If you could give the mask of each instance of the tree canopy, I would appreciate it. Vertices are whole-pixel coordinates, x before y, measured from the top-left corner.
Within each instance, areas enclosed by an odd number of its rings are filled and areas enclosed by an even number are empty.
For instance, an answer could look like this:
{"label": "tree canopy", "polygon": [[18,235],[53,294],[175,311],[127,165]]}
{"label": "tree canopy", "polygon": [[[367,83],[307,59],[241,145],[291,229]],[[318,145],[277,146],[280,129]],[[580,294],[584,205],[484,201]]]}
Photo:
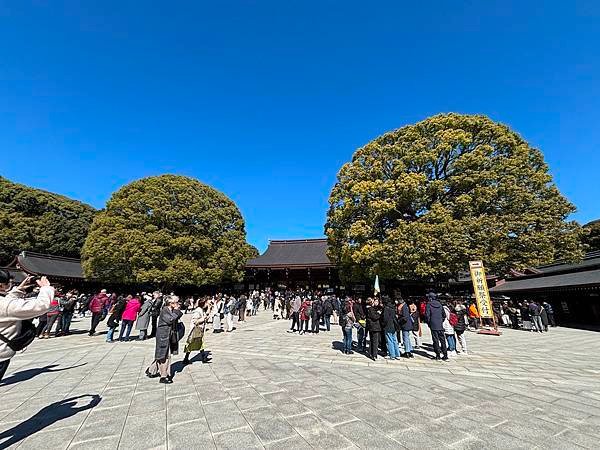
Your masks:
{"label": "tree canopy", "polygon": [[0,176],[0,264],[8,263],[15,255],[24,250],[78,258],[96,210],[90,206],[66,197],[12,182]]}
{"label": "tree canopy", "polygon": [[389,278],[447,278],[467,269],[469,260],[482,259],[491,271],[501,274],[512,268],[516,269],[550,262],[557,259],[575,260],[581,256],[580,227],[566,218],[574,211],[574,206],[560,194],[549,173],[541,152],[530,145],[506,126],[479,115],[463,115],[451,113],[437,115],[420,122],[383,135],[356,151],[351,161],[342,167],[330,196],[330,208],[325,229],[330,245],[330,257],[340,265],[347,276],[378,275]]}
{"label": "tree canopy", "polygon": [[589,252],[600,251],[600,220],[597,220],[590,222],[583,227],[584,229],[583,242],[586,246],[585,250]]}
{"label": "tree canopy", "polygon": [[182,176],[164,175],[134,181],[114,193],[103,211],[95,217],[83,250],[83,268],[86,276],[108,281],[131,283],[148,283],[166,285],[198,285],[211,284],[229,280],[238,281],[243,278],[243,268],[252,251],[246,241],[244,221],[235,203],[218,191],[194,179]]}

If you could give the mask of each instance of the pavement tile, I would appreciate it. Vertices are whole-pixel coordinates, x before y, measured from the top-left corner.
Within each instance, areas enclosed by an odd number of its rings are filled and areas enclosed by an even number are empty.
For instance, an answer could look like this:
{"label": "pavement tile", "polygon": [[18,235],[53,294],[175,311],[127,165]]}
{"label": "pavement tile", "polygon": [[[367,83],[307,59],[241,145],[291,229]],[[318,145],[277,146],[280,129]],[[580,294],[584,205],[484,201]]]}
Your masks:
{"label": "pavement tile", "polygon": [[122,433],[119,445],[119,449],[129,450],[136,449],[166,449],[167,445],[166,424],[164,411],[148,412],[152,410],[147,410],[145,414],[128,416]]}
{"label": "pavement tile", "polygon": [[187,422],[168,426],[168,449],[180,449],[184,450],[191,449],[204,449],[217,448],[211,435],[206,418],[199,420],[194,420]]}
{"label": "pavement tile", "polygon": [[196,394],[191,395],[171,398],[167,399],[167,423],[170,425],[205,418],[203,408]]}
{"label": "pavement tile", "polygon": [[257,436],[254,433],[250,427],[245,427],[220,433],[214,436],[214,440],[217,448],[226,450],[229,449],[235,450],[240,449],[262,449],[264,448]]}
{"label": "pavement tile", "polygon": [[352,442],[361,448],[372,449],[395,449],[402,448],[399,442],[392,439],[384,435],[380,431],[361,421],[356,421],[336,426],[335,429]]}
{"label": "pavement tile", "polygon": [[353,445],[351,441],[340,435],[340,433],[333,428],[329,427],[323,420],[312,414],[306,414],[287,418],[288,421],[295,429],[307,442],[318,444],[319,447],[331,449],[343,449],[352,447]]}
{"label": "pavement tile", "polygon": [[237,428],[240,428],[248,425],[244,417],[232,400],[222,402],[205,404],[204,407],[204,411],[212,433],[217,433]]}
{"label": "pavement tile", "polygon": [[284,418],[277,413],[277,410],[271,407],[255,409],[244,412],[244,416],[252,428],[263,444],[296,436],[296,432]]}

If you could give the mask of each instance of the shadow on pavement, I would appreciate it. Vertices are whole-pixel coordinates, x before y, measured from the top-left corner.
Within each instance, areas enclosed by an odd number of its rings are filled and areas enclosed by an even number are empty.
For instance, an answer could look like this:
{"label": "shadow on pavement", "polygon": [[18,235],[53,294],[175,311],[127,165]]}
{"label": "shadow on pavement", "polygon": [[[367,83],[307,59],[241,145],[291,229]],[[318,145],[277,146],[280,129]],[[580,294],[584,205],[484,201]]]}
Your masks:
{"label": "shadow on pavement", "polygon": [[[197,363],[210,364],[212,360],[211,352],[206,350],[204,352],[204,359],[202,359],[202,353],[198,352],[190,360],[190,364]],[[186,365],[183,364],[183,361],[177,361],[171,365],[173,377],[178,373],[182,372]]]}
{"label": "shadow on pavement", "polygon": [[0,386],[10,385],[33,378],[43,373],[59,372],[83,366],[88,363],[84,363],[74,366],[61,368],[59,369],[53,369],[59,365],[53,364],[49,365],[39,368],[27,369],[16,373],[10,376],[5,378],[0,382]]}
{"label": "shadow on pavement", "polygon": [[[34,415],[25,421],[1,433],[0,434],[0,448],[6,448],[19,442],[25,438],[42,430],[46,427],[54,423],[72,416],[82,411],[93,408],[100,403],[101,397],[96,394],[92,395],[88,394],[62,400],[51,404],[43,408]],[[76,407],[77,399],[90,397],[89,403]]]}

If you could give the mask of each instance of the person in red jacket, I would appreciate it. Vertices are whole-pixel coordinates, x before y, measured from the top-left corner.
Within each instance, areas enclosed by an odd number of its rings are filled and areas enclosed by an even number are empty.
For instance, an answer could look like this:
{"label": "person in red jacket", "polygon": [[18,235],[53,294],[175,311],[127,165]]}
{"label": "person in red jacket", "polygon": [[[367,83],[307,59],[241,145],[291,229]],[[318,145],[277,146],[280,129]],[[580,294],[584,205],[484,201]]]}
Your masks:
{"label": "person in red jacket", "polygon": [[91,325],[89,333],[89,336],[93,336],[96,332],[96,328],[100,322],[102,318],[103,310],[106,304],[109,299],[106,293],[106,289],[102,289],[101,291],[92,298],[89,305],[89,309],[92,313]]}
{"label": "person in red jacket", "polygon": [[132,297],[130,294],[127,298],[127,302],[122,316],[121,328],[119,337],[119,341],[128,341],[132,326],[136,319],[139,312],[141,308],[141,303],[137,297]]}

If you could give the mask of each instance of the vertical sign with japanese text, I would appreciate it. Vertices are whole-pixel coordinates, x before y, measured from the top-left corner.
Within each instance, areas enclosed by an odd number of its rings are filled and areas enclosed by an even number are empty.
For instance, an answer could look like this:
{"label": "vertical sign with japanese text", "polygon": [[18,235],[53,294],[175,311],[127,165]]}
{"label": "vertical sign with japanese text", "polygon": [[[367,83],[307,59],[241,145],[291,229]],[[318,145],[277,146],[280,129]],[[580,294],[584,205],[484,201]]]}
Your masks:
{"label": "vertical sign with japanese text", "polygon": [[484,266],[482,261],[470,261],[469,266],[479,313],[481,318],[494,318],[491,300],[489,294],[485,272]]}

